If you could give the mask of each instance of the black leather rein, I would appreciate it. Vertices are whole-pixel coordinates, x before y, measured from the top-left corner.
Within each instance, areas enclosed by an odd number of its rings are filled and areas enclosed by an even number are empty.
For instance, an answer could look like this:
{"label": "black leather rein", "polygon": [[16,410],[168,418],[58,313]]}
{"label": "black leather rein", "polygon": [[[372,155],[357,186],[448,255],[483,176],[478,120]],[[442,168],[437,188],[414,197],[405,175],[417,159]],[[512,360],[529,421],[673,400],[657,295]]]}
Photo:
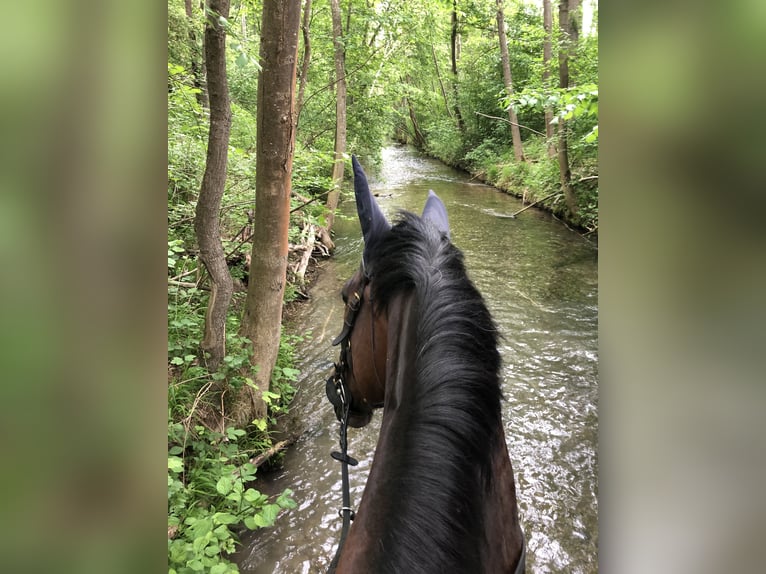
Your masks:
{"label": "black leather rein", "polygon": [[342,481],[342,507],[339,514],[343,520],[340,539],[336,553],[328,569],[328,574],[335,572],[350,526],[355,514],[351,507],[348,465],[356,466],[359,462],[347,453],[347,438],[348,418],[351,407],[352,397],[344,374],[352,369],[351,346],[350,337],[354,326],[357,314],[361,306],[363,294],[369,278],[363,273],[363,280],[358,290],[354,291],[347,301],[344,316],[344,323],[342,331],[332,342],[333,346],[341,344],[339,362],[335,364],[333,374],[326,380],[326,392],[328,399],[334,408],[336,416],[340,422],[339,437],[340,452],[334,451],[330,455],[341,463]]}

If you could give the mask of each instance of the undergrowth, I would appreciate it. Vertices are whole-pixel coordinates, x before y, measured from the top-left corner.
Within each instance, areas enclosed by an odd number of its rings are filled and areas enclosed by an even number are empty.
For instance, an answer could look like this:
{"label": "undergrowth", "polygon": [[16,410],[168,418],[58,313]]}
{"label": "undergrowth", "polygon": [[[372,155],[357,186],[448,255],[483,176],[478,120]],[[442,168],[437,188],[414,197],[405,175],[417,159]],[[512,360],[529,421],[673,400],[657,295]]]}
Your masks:
{"label": "undergrowth", "polygon": [[[221,389],[232,391],[252,383],[249,379],[251,344],[235,333],[239,321],[235,303],[227,326],[227,354],[216,372],[210,373],[200,364],[198,352],[203,330],[207,295],[196,288],[168,286],[168,556],[170,573],[210,572],[214,573],[237,572],[237,566],[228,557],[236,549],[241,531],[272,526],[280,511],[296,507],[289,489],[271,498],[252,487],[257,469],[249,460],[272,447],[272,430],[278,418],[286,413],[295,392],[293,384],[300,372],[294,368],[294,346],[303,339],[297,336],[283,335],[270,389],[262,395],[269,406],[267,418],[256,420],[246,429],[228,427],[222,432],[214,431],[205,424],[204,410],[218,408],[222,399]],[[195,264],[191,255],[184,250],[181,239],[168,241],[168,272],[177,274]]]}

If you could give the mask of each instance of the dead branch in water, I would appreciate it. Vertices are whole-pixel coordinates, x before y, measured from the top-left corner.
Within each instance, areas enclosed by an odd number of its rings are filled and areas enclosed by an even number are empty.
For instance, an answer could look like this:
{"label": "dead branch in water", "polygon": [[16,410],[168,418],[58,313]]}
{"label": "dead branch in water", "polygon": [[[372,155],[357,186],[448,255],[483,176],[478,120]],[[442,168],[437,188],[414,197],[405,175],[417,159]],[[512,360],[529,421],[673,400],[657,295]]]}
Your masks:
{"label": "dead branch in water", "polygon": [[514,218],[521,213],[526,210],[560,193],[561,192],[557,191],[545,197],[534,202],[512,214],[511,213],[511,217]]}

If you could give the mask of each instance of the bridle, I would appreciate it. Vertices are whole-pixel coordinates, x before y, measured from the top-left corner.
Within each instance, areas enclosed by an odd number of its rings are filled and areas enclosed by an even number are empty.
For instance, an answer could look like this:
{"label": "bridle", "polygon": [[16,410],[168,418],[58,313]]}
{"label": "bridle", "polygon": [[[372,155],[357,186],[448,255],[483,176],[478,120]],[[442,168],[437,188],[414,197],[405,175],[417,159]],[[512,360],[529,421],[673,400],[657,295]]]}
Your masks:
{"label": "bridle", "polygon": [[333,374],[326,380],[326,392],[328,399],[334,408],[336,416],[340,422],[339,437],[340,452],[334,450],[331,454],[332,458],[341,463],[342,477],[342,506],[339,514],[343,520],[340,539],[336,553],[328,569],[328,574],[335,572],[350,527],[350,523],[356,515],[351,507],[348,465],[356,466],[359,462],[347,453],[347,439],[348,417],[351,410],[353,399],[345,373],[352,371],[351,336],[358,312],[361,307],[365,290],[370,281],[370,277],[366,273],[362,264],[361,276],[362,280],[353,293],[348,296],[345,308],[344,323],[341,333],[332,341],[333,346],[340,344],[341,348],[338,363],[334,364]]}

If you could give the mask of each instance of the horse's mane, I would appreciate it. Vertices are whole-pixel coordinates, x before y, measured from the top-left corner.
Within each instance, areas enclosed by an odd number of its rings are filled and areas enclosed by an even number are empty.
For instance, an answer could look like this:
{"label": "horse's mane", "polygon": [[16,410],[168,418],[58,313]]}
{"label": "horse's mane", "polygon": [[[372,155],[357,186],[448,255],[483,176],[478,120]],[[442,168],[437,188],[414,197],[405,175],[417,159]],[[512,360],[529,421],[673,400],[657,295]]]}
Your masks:
{"label": "horse's mane", "polygon": [[377,308],[387,308],[397,296],[410,293],[416,310],[415,364],[408,380],[406,401],[398,407],[403,422],[397,433],[396,468],[387,473],[397,494],[384,521],[379,560],[380,572],[407,572],[436,571],[451,572],[480,571],[482,535],[482,494],[490,477],[491,454],[500,434],[501,422],[500,356],[497,349],[498,332],[482,297],[467,276],[461,251],[431,223],[404,211],[391,230],[370,247],[368,272],[372,277],[372,299]]}

